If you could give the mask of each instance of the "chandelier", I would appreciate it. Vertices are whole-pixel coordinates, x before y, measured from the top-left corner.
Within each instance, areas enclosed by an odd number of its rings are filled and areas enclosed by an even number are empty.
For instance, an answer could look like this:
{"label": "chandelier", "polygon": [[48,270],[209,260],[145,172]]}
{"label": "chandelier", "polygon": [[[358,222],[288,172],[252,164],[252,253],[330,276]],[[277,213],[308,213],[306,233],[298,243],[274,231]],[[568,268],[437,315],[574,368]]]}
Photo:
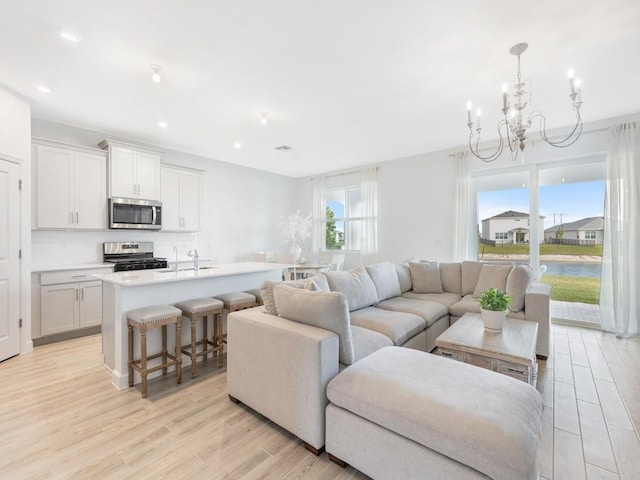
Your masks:
{"label": "chandelier", "polygon": [[[467,107],[467,116],[469,131],[469,147],[472,154],[483,161],[491,162],[497,159],[502,153],[506,142],[511,153],[512,160],[516,161],[519,155],[523,158],[527,132],[535,119],[539,119],[540,135],[545,142],[554,147],[567,147],[575,143],[582,133],[582,120],[580,115],[581,99],[581,90],[580,81],[573,76],[573,71],[569,69],[570,97],[576,116],[576,122],[572,130],[565,138],[553,142],[548,138],[546,130],[546,118],[540,110],[534,110],[525,118],[525,109],[531,102],[531,83],[530,79],[521,80],[520,56],[528,47],[528,43],[520,43],[515,45],[510,49],[510,53],[518,58],[517,79],[512,84],[510,93],[507,85],[503,85],[502,108],[503,118],[498,122],[497,127],[499,138],[499,144],[495,153],[485,156],[481,155],[479,147],[482,129],[480,124],[481,110],[477,110],[476,124],[475,129],[471,116],[471,102]],[[502,131],[504,126],[506,132],[504,136]]]}

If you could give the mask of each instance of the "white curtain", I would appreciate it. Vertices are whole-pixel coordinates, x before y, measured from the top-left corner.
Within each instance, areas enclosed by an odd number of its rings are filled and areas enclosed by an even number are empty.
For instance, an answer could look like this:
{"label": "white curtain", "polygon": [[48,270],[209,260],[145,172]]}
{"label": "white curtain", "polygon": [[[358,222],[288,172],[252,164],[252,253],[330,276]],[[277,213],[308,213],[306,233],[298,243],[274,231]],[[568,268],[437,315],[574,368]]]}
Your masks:
{"label": "white curtain", "polygon": [[603,330],[614,332],[623,337],[636,336],[640,333],[640,284],[638,277],[640,270],[640,125],[635,122],[618,125],[611,131],[607,157],[607,172],[605,202],[605,221],[600,302],[601,325]]}
{"label": "white curtain", "polygon": [[320,251],[324,246],[323,237],[326,233],[326,227],[324,222],[325,214],[324,203],[325,177],[318,177],[313,179],[314,183],[313,192],[313,217],[312,240],[312,249],[311,256],[313,260],[318,261]]}
{"label": "white curtain", "polygon": [[456,182],[455,188],[454,232],[454,260],[460,262],[466,260],[470,260],[472,255],[472,247],[471,242],[474,238],[470,235],[473,221],[469,200],[469,179],[468,152],[463,152],[456,152],[454,160],[454,167]]}
{"label": "white curtain", "polygon": [[378,222],[377,175],[377,168],[370,168],[361,170],[361,184],[362,214],[365,219],[362,226],[360,244],[361,248],[360,253],[362,266],[377,262],[378,258],[378,237],[377,226]]}

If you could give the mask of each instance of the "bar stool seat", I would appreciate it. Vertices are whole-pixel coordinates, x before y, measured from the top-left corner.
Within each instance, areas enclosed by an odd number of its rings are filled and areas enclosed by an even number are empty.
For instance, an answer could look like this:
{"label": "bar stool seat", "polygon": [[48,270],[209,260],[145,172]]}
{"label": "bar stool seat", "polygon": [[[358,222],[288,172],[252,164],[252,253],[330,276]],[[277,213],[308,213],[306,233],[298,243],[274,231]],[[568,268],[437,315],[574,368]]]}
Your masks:
{"label": "bar stool seat", "polygon": [[[191,368],[192,378],[195,378],[197,374],[197,359],[200,355],[206,360],[210,352],[214,357],[218,359],[219,366],[223,365],[222,323],[223,301],[213,298],[204,297],[202,298],[196,298],[177,303],[175,307],[181,310],[183,316],[190,319],[191,327],[191,344],[182,346],[181,351],[191,358]],[[203,319],[203,332],[201,341],[196,339],[196,322]],[[213,333],[212,340],[209,340],[208,331],[208,317],[212,316],[213,326]],[[198,346],[202,347],[201,351],[198,351]]]}
{"label": "bar stool seat", "polygon": [[[245,292],[231,292],[217,295],[213,298],[223,301],[224,309],[229,313],[257,306],[256,298],[253,294]],[[222,340],[223,344],[227,344],[227,335],[226,333],[222,335]]]}
{"label": "bar stool seat", "polygon": [[250,289],[245,291],[244,293],[248,293],[254,296],[255,297],[257,306],[265,305],[264,304],[263,298],[261,292],[261,288],[253,288],[255,289]]}
{"label": "bar stool seat", "polygon": [[[177,384],[181,383],[182,378],[181,365],[181,311],[175,307],[164,305],[156,305],[132,310],[127,312],[128,328],[128,372],[129,386],[133,387],[134,377],[134,370],[140,374],[142,383],[141,394],[143,398],[147,396],[147,375],[162,368],[163,375],[167,374],[168,367],[175,366],[177,375]],[[147,351],[147,331],[158,327],[162,327],[162,352],[148,356]],[[176,326],[176,337],[175,356],[167,352],[167,327],[170,323]],[[134,328],[138,329],[140,334],[140,359],[134,360],[133,356]],[[148,369],[147,362],[156,358],[162,358],[161,364]]]}

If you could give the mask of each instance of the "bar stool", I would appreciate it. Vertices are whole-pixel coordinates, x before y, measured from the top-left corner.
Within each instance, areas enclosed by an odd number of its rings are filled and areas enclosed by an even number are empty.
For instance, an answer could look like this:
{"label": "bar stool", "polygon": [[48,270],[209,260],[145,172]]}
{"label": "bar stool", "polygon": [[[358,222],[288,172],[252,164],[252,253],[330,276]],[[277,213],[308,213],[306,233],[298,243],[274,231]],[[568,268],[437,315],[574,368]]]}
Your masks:
{"label": "bar stool", "polygon": [[262,296],[261,292],[261,288],[253,288],[255,289],[250,289],[245,291],[244,293],[248,293],[254,296],[255,297],[257,306],[261,306],[264,305],[263,297]]}
{"label": "bar stool", "polygon": [[[134,377],[134,370],[140,374],[142,383],[141,394],[144,399],[147,394],[147,375],[162,368],[163,375],[167,375],[167,368],[175,365],[177,376],[177,384],[181,383],[182,378],[181,365],[181,311],[175,307],[162,305],[158,305],[135,309],[127,312],[128,328],[128,368],[129,386],[133,387]],[[162,352],[147,356],[147,331],[162,326]],[[167,327],[170,323],[176,326],[176,337],[175,356],[167,352]],[[138,328],[140,335],[140,359],[134,361],[133,356],[134,328]],[[156,358],[162,358],[162,363],[151,368],[147,368],[147,362]]]}
{"label": "bar stool", "polygon": [[[223,301],[212,298],[195,298],[175,304],[175,307],[181,310],[183,316],[190,319],[191,327],[191,344],[181,347],[181,352],[187,355],[191,358],[191,370],[192,378],[195,378],[197,373],[197,358],[202,355],[206,361],[209,353],[213,354],[214,358],[218,358],[219,365],[222,366],[223,362],[223,346],[221,342],[222,332],[222,321]],[[203,319],[203,332],[202,339],[197,342],[196,335],[196,322]],[[209,341],[208,330],[208,317],[211,316],[213,321],[213,339]],[[198,345],[202,345],[202,350],[198,352]]]}
{"label": "bar stool", "polygon": [[[257,306],[256,298],[253,294],[245,292],[232,292],[216,295],[214,298],[223,302],[224,309],[227,310],[228,314],[237,311]],[[225,345],[227,342],[227,335],[226,333],[222,335],[222,341]]]}

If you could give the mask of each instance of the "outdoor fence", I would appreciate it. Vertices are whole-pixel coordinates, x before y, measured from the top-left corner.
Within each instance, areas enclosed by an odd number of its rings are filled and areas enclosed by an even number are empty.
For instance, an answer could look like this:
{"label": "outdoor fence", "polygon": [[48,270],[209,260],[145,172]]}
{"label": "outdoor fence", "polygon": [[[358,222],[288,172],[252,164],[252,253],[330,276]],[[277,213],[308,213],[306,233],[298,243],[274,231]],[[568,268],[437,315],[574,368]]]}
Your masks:
{"label": "outdoor fence", "polygon": [[574,245],[585,246],[596,246],[596,241],[592,239],[570,239],[546,238],[545,241],[546,244]]}

